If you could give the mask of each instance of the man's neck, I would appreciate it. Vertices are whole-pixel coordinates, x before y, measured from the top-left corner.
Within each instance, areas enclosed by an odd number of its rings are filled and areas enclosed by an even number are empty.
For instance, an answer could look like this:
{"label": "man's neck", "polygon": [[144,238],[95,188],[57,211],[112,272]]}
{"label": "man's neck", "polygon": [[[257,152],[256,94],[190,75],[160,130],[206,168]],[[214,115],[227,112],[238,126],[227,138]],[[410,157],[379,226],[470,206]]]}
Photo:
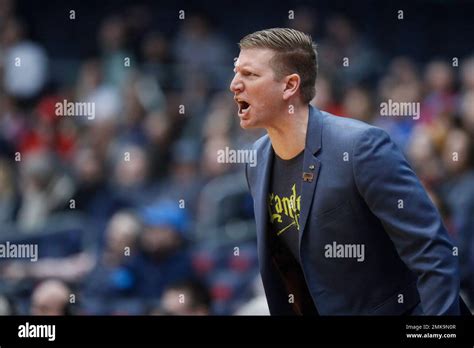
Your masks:
{"label": "man's neck", "polygon": [[268,128],[267,132],[270,138],[275,153],[281,158],[285,160],[292,159],[304,150],[305,146],[309,112],[307,105],[299,107],[293,114],[287,114],[281,117],[279,117],[278,124]]}

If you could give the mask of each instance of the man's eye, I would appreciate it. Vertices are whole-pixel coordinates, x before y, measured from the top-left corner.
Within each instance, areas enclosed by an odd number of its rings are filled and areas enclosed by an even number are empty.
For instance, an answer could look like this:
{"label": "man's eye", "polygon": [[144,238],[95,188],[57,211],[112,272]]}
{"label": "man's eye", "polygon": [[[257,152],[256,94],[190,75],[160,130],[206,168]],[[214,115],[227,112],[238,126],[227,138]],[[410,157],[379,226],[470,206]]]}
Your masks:
{"label": "man's eye", "polygon": [[245,76],[258,76],[256,74],[249,72],[243,72],[242,74]]}

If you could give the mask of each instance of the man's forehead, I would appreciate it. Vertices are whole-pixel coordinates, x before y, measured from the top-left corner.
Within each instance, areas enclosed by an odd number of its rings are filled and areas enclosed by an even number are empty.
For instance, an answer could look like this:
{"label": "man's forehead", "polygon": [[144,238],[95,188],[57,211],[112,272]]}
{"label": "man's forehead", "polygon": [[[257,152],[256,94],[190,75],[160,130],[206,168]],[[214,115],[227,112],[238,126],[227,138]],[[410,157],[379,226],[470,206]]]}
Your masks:
{"label": "man's forehead", "polygon": [[234,57],[234,66],[239,67],[249,66],[258,67],[264,65],[266,65],[274,54],[273,50],[265,49],[255,49],[242,49],[238,57]]}

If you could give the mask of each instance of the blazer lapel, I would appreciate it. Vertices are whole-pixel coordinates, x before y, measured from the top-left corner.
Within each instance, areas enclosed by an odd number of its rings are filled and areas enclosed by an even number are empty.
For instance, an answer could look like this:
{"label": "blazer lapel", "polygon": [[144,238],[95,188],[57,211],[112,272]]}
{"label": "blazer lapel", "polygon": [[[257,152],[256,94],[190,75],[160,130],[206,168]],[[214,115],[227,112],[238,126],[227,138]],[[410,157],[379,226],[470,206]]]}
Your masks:
{"label": "blazer lapel", "polygon": [[318,179],[321,163],[315,156],[321,148],[322,124],[322,120],[323,116],[319,110],[309,105],[309,113],[308,124],[304,154],[304,159],[301,189],[301,195],[300,228],[299,243],[301,247],[302,238],[312,204]]}
{"label": "blazer lapel", "polygon": [[267,201],[271,172],[273,161],[273,149],[270,140],[268,138],[259,155],[257,153],[257,159],[261,160],[262,165],[258,166],[256,187],[258,188],[255,194],[255,202],[259,205],[255,207],[255,215],[257,230],[257,237],[259,240],[258,244],[259,248],[258,253],[261,257],[261,265],[267,258],[266,251],[267,253],[267,247],[266,249],[268,238],[268,212]]}

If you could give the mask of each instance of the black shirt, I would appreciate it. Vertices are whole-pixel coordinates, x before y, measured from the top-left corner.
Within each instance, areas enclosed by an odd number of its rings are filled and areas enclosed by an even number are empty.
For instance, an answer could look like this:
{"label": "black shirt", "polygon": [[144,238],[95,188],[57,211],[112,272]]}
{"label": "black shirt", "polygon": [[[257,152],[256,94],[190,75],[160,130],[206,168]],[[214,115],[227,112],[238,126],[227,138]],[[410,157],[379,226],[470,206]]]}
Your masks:
{"label": "black shirt", "polygon": [[306,284],[299,255],[299,240],[301,231],[299,225],[301,205],[301,189],[304,155],[304,151],[292,159],[284,161],[275,154],[273,162],[272,172],[267,203],[269,218],[270,247],[273,259],[289,295],[293,295],[294,301],[291,305],[295,314],[304,315],[317,315],[318,313]]}
{"label": "black shirt", "polygon": [[300,263],[299,252],[299,220],[300,212],[301,188],[304,151],[292,159],[288,160],[283,160],[275,154],[273,163],[272,176],[268,199],[268,207],[270,218],[270,228],[271,234],[283,242],[283,243],[290,251],[296,260]]}

